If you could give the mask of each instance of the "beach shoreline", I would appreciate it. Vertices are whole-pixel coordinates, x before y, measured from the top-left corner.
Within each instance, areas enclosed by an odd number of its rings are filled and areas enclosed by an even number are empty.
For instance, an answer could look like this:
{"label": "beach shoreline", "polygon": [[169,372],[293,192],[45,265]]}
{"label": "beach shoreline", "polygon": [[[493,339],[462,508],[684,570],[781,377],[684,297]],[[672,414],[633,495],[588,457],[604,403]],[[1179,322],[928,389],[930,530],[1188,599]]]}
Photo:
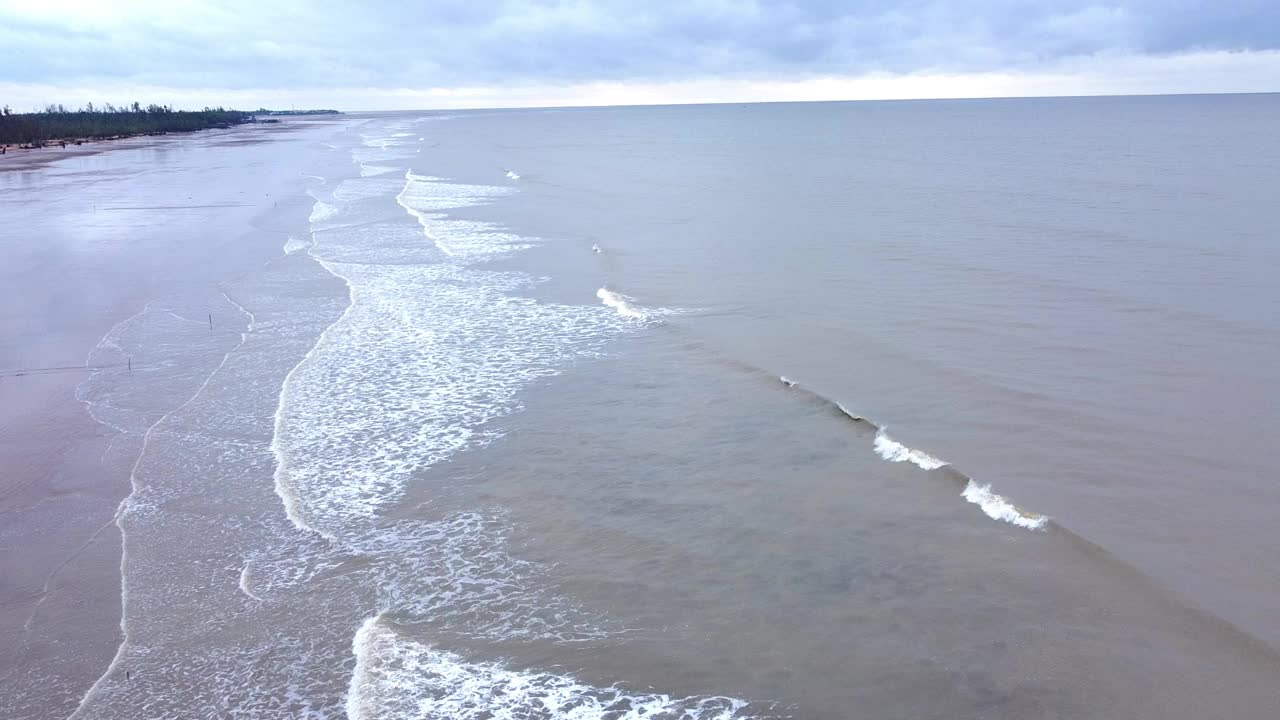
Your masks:
{"label": "beach shoreline", "polygon": [[[67,716],[115,655],[121,639],[121,538],[116,512],[130,491],[131,470],[142,449],[140,435],[114,430],[95,418],[81,396],[92,370],[39,373],[27,369],[92,365],[86,358],[125,323],[186,306],[210,307],[219,328],[239,318],[219,317],[222,286],[281,252],[287,226],[310,204],[304,190],[308,143],[299,136],[308,125],[289,123],[128,138],[0,156],[0,202],[12,234],[0,252],[0,321],[7,330],[0,340],[0,458],[0,549],[7,582],[0,592],[0,636],[11,650],[0,662],[8,717]],[[108,214],[94,209],[123,198],[130,200]],[[270,169],[245,172],[262,157]],[[67,281],[77,285],[72,298],[65,291]]]}
{"label": "beach shoreline", "polygon": [[294,123],[254,121],[228,127],[213,127],[196,130],[122,134],[99,138],[80,137],[51,140],[41,147],[14,143],[0,144],[0,173],[9,170],[26,170],[71,158],[88,156],[119,149],[134,149],[186,141],[194,137],[204,137],[220,134],[233,134],[294,126]]}

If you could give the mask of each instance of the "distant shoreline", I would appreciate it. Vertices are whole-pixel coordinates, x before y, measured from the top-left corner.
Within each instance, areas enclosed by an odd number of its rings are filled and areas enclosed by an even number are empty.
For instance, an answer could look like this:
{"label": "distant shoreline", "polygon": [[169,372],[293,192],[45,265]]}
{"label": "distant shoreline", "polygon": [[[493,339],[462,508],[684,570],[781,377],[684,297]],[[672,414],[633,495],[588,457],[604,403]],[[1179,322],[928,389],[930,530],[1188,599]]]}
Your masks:
{"label": "distant shoreline", "polygon": [[139,137],[162,136],[173,134],[186,134],[209,129],[228,129],[211,127],[198,130],[127,133],[101,137],[69,137],[46,141],[44,144],[31,144],[9,143],[0,144],[0,155],[17,154],[24,154],[32,151],[43,150],[65,149],[69,147],[80,147],[89,144],[111,142]]}
{"label": "distant shoreline", "polygon": [[0,145],[6,151],[0,154],[0,172],[19,169],[28,169],[66,158],[87,156],[103,152],[121,141],[140,137],[139,134],[107,138],[79,139],[79,143],[68,141],[65,146],[60,142],[40,147],[23,147],[16,145]]}
{"label": "distant shoreline", "polygon": [[308,116],[338,114],[337,111],[324,109],[300,110],[271,110],[263,108],[253,111],[230,110],[219,107],[193,111],[174,110],[170,106],[133,104],[127,107],[87,105],[80,109],[68,109],[60,105],[50,105],[43,112],[15,113],[6,105],[0,113],[0,156],[16,151],[40,149],[56,146],[61,149],[94,141],[108,141],[145,136],[155,136],[211,129],[226,129],[255,122],[276,123],[274,116]]}
{"label": "distant shoreline", "polygon": [[[28,169],[66,158],[87,156],[106,151],[115,147],[125,147],[120,142],[140,138],[180,135],[184,136],[215,129],[232,129],[230,128],[206,128],[201,130],[126,134],[94,138],[84,137],[53,141],[41,146],[27,146],[16,144],[0,144],[4,151],[0,156],[0,172],[19,169]],[[141,147],[145,144],[139,144],[132,147]]]}
{"label": "distant shoreline", "polygon": [[7,106],[0,113],[0,142],[37,147],[51,143],[84,138],[116,138],[120,136],[188,131],[220,127],[224,128],[253,121],[255,113],[221,108],[209,108],[199,111],[176,111],[167,106],[151,105],[144,108],[136,102],[131,108],[118,108],[110,105],[100,109],[90,104],[78,110],[52,105],[40,112],[14,114]]}
{"label": "distant shoreline", "polygon": [[61,138],[38,145],[15,143],[0,143],[0,172],[30,169],[68,158],[89,156],[117,148],[149,146],[149,142],[125,142],[145,138],[155,138],[155,142],[163,142],[160,138],[183,137],[210,130],[232,130],[253,128],[261,126],[276,127],[283,123],[281,117],[313,121],[324,117],[342,115],[336,111],[272,111],[269,118],[260,118],[261,112],[253,114],[244,122],[229,125],[223,124],[188,130],[172,130],[113,134],[106,136],[84,136]]}

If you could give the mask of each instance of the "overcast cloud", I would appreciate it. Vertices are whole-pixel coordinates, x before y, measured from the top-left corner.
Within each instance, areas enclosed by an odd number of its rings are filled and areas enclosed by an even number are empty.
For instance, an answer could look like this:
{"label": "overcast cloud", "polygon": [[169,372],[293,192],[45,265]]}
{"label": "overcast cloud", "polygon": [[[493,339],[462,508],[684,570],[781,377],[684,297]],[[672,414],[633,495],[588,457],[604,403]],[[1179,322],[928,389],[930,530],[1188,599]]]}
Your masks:
{"label": "overcast cloud", "polygon": [[180,104],[297,102],[353,108],[668,101],[1066,93],[1280,91],[1280,2],[1273,0],[970,1],[888,0],[794,0],[790,2],[715,0],[630,0],[527,1],[439,0],[348,4],[259,0],[255,2],[42,2],[0,0],[0,100],[14,98],[13,105],[100,100],[156,99]]}

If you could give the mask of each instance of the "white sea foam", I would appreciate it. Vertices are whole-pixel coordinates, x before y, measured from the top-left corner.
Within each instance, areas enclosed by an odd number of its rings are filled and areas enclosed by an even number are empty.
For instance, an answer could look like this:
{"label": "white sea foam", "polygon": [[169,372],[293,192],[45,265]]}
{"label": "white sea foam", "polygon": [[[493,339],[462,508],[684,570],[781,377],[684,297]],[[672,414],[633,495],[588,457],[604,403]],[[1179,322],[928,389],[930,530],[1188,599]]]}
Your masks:
{"label": "white sea foam", "polygon": [[789,387],[795,387],[798,383],[792,380],[785,376],[780,376],[780,381],[784,384]]}
{"label": "white sea foam", "polygon": [[384,135],[362,135],[361,145],[365,148],[380,150],[385,150],[407,145],[413,143],[413,133],[403,131],[399,131]]}
{"label": "white sea foam", "polygon": [[[402,496],[408,483],[433,466],[502,437],[501,418],[521,409],[521,391],[532,382],[558,373],[577,358],[599,354],[608,340],[640,324],[602,306],[548,304],[511,294],[529,290],[537,281],[524,273],[486,271],[475,265],[532,244],[493,224],[448,217],[449,210],[491,202],[511,188],[465,185],[407,171],[394,188],[385,175],[344,180],[330,197],[318,198],[309,256],[348,286],[349,302],[341,317],[327,328],[282,385],[271,448],[276,458],[276,490],[292,523],[313,533],[245,561],[240,591],[268,602],[308,592],[318,582],[351,582],[366,590],[378,610],[430,622],[434,631],[492,640],[537,639],[562,642],[598,638],[610,632],[608,624],[550,591],[537,566],[515,559],[507,550],[507,519],[498,511],[459,513],[438,519],[386,523],[379,512]],[[421,233],[401,219],[385,217],[384,200],[392,197],[418,222]],[[413,695],[383,685],[375,702],[397,707]],[[352,688],[366,686],[370,671],[358,668]]]}
{"label": "white sea foam", "polygon": [[[165,490],[152,486],[144,487],[140,481],[140,470],[156,436],[165,432],[164,427],[173,418],[199,399],[230,359],[244,344],[255,323],[255,316],[224,293],[223,298],[248,319],[247,328],[239,334],[239,341],[229,348],[224,347],[219,361],[211,367],[196,363],[201,372],[207,373],[189,397],[157,418],[142,430],[137,456],[131,464],[128,475],[130,491],[117,507],[114,522],[120,529],[122,544],[120,565],[121,595],[120,644],[105,671],[84,694],[71,717],[81,717],[113,675],[131,645],[131,613],[129,585],[126,581],[129,562],[129,526],[141,516],[154,512]],[[93,365],[97,354],[129,353],[121,336],[129,334],[136,321],[145,322],[149,316],[170,317],[189,325],[180,315],[169,310],[153,311],[148,308],[113,327],[91,352],[85,365]],[[98,419],[97,409],[113,405],[112,389],[116,383],[98,383],[101,371],[96,371],[77,388],[76,398],[87,405],[91,415]],[[186,356],[157,369],[164,371],[176,366],[180,368],[191,364],[190,351],[199,338],[191,338],[194,342],[168,344]],[[127,393],[131,389],[127,383],[121,389]],[[120,415],[110,414],[117,422]],[[106,422],[109,426],[118,427],[112,422]]]}
{"label": "white sea foam", "polygon": [[500,230],[496,224],[480,221],[451,219],[441,215],[425,216],[412,213],[424,227],[424,232],[435,241],[436,246],[458,261],[488,261],[503,257],[513,252],[529,248],[535,244],[529,240]]}
{"label": "white sea foam", "polygon": [[494,224],[477,221],[451,219],[442,211],[489,203],[494,198],[510,192],[507,187],[455,184],[436,177],[417,175],[407,170],[403,186],[396,198],[398,203],[419,222],[424,234],[444,254],[462,261],[492,259],[532,246],[528,240],[502,231]]}
{"label": "white sea foam", "polygon": [[375,175],[356,178],[343,179],[334,190],[332,195],[333,199],[345,203],[349,203],[376,198],[385,198],[393,196],[402,186],[402,181],[397,177],[389,177],[385,175]]}
{"label": "white sea foam", "polygon": [[247,557],[240,590],[246,595],[269,602],[294,603],[297,597],[312,592],[317,582],[333,582],[338,578],[360,588],[377,611],[430,622],[435,633],[499,641],[516,639],[562,642],[597,640],[618,632],[610,622],[553,591],[543,566],[516,558],[510,552],[510,520],[502,510],[482,512],[458,512],[436,520],[405,520],[327,541],[315,535],[285,541]]}
{"label": "white sea foam", "polygon": [[910,462],[925,470],[933,470],[948,464],[944,461],[933,457],[921,451],[910,448],[894,440],[882,428],[877,431],[874,442],[874,450],[884,459],[893,462]]}
{"label": "white sea foam", "polygon": [[[336,322],[322,332],[316,343],[307,353],[299,364],[294,366],[285,377],[278,396],[277,408],[274,415],[272,437],[269,448],[275,460],[275,468],[273,474],[274,491],[281,500],[287,518],[299,531],[319,533],[330,539],[334,537],[331,532],[327,532],[308,523],[303,514],[303,503],[297,487],[289,479],[290,474],[287,466],[291,457],[281,439],[285,425],[286,406],[289,402],[289,391],[294,385],[294,376],[310,359],[325,336],[337,323]],[[350,312],[351,306],[350,301],[343,317]],[[348,295],[351,288],[348,283]]]}
{"label": "white sea foam", "polygon": [[288,255],[304,250],[312,245],[311,240],[301,240],[292,235],[289,235],[283,247],[283,252]]}
{"label": "white sea foam", "polygon": [[490,421],[520,409],[519,390],[537,378],[555,374],[573,357],[598,351],[601,342],[621,329],[622,321],[588,307],[550,305],[504,294],[527,284],[528,279],[515,274],[479,272],[450,265],[375,265],[323,262],[325,267],[351,284],[353,301],[346,315],[328,331],[290,379],[288,420],[277,429],[287,456],[281,466],[285,484],[295,488],[307,517],[370,517],[381,506],[394,499],[415,471],[439,463],[463,449],[485,445],[502,434]]}
{"label": "white sea foam", "polygon": [[356,663],[345,707],[351,720],[379,718],[450,718],[454,720],[479,720],[489,718],[521,718],[527,720],[639,720],[643,718],[669,718],[685,720],[725,720],[755,717],[744,700],[717,696],[675,697],[667,694],[629,691],[619,686],[593,686],[568,675],[548,672],[514,670],[495,662],[468,662],[464,658],[405,637],[379,615],[366,620],[352,640]]}
{"label": "white sea foam", "polygon": [[603,638],[611,632],[609,623],[550,590],[541,566],[515,558],[509,552],[509,518],[500,510],[485,512],[461,512],[433,522],[404,521],[365,536],[350,548],[371,559],[381,609],[430,620],[437,628],[493,640],[525,639],[570,642]]}
{"label": "white sea foam", "polygon": [[[990,485],[984,485],[970,479],[961,494],[966,500],[979,506],[987,516],[1029,529],[1043,529],[1048,521],[1047,517],[1022,511],[1002,496],[991,491]],[[908,447],[894,440],[882,428],[877,431],[874,443],[875,450],[882,458],[894,462],[910,462],[925,470],[933,470],[949,464],[920,451]]]}
{"label": "white sea foam", "polygon": [[403,162],[413,157],[409,147],[404,144],[387,143],[376,147],[361,147],[353,149],[351,155],[353,163],[357,165],[399,166],[404,167]]}
{"label": "white sea foam", "polygon": [[519,174],[512,170],[507,170],[505,176],[509,179],[514,180],[518,180],[522,177]]}
{"label": "white sea foam", "polygon": [[[131,608],[201,594],[205,602],[255,613],[291,606],[310,621],[299,627],[287,622],[232,644],[184,654],[177,645],[131,643],[91,693],[113,703],[84,709],[86,717],[127,706],[143,716],[173,717],[187,700],[237,716],[335,717],[334,665],[323,649],[329,632],[374,611],[429,622],[434,637],[566,641],[600,638],[610,626],[556,594],[538,566],[512,556],[509,519],[497,511],[459,512],[440,517],[393,521],[376,515],[420,470],[501,436],[500,417],[520,409],[521,389],[601,350],[608,340],[639,326],[598,305],[560,306],[509,295],[532,287],[536,280],[522,273],[485,271],[466,264],[530,244],[492,225],[448,218],[443,211],[474,201],[477,191],[431,180],[415,200],[432,207],[431,227],[463,251],[448,259],[395,208],[383,176],[347,181],[330,195],[316,189],[311,239],[290,238],[284,249],[295,258],[276,267],[291,274],[314,260],[348,284],[348,303],[340,318],[326,329],[280,387],[271,451],[275,452],[277,491],[293,524],[318,533],[297,533],[279,516],[263,520],[280,542],[245,542],[236,561],[223,563],[210,584],[223,594],[206,596],[207,586],[186,584],[181,596],[151,586]],[[326,296],[322,312],[268,309],[257,336],[240,336],[261,348],[282,332],[300,355],[323,319],[340,309]],[[190,343],[165,343],[187,349],[213,333],[199,330],[193,311],[177,308],[143,316],[192,336]],[[160,502],[164,482],[133,487],[128,516],[136,521]],[[340,613],[307,613],[305,598],[333,592],[351,605]],[[197,691],[181,696],[151,692],[139,684],[139,669],[146,683],[189,682]],[[118,418],[148,430],[155,417]],[[166,630],[149,627],[134,639],[161,638]],[[244,374],[247,355],[239,354],[227,366]],[[426,196],[438,185],[455,199]],[[257,467],[266,468],[270,458],[258,448]],[[133,669],[133,683],[120,682],[125,667]],[[242,616],[251,628],[264,616]],[[289,637],[300,627],[315,636]],[[254,419],[271,411],[255,408]]]}
{"label": "white sea foam", "polygon": [[396,172],[400,169],[393,166],[360,163],[360,172],[362,177],[369,177],[383,175]]}
{"label": "white sea foam", "polygon": [[516,192],[514,188],[499,186],[455,183],[439,177],[418,175],[408,170],[404,177],[405,183],[399,198],[406,204],[422,212],[435,212],[473,206],[490,204],[496,198]]}
{"label": "white sea foam", "polygon": [[632,304],[632,298],[602,287],[598,289],[596,294],[603,304],[613,309],[621,316],[629,318],[644,319],[648,317],[648,313]]}
{"label": "white sea foam", "polygon": [[991,491],[990,485],[982,485],[970,478],[962,494],[966,500],[979,506],[986,515],[994,519],[1001,520],[1027,529],[1042,530],[1047,524],[1048,518],[1042,515],[1024,512],[1002,496]]}
{"label": "white sea foam", "polygon": [[603,252],[602,249],[599,244],[593,244],[591,248],[593,252],[598,254]]}
{"label": "white sea foam", "polygon": [[314,204],[309,217],[309,222],[313,224],[320,223],[331,219],[337,215],[341,210],[338,206],[319,200],[317,200]]}
{"label": "white sea foam", "polygon": [[[626,319],[646,316],[639,311],[611,313],[601,307],[552,305],[507,294],[532,287],[533,279],[523,273],[482,271],[459,264],[504,254],[529,244],[487,223],[449,219],[442,210],[486,202],[505,188],[462,185],[408,172],[397,200],[418,219],[424,234],[405,233],[399,226],[366,221],[364,199],[392,190],[383,177],[345,180],[334,194],[336,207],[317,200],[311,255],[350,287],[350,304],[341,318],[325,331],[301,363],[285,379],[272,447],[277,456],[276,489],[296,525],[334,539],[399,497],[412,475],[466,449],[480,447],[503,435],[493,421],[520,409],[519,391],[537,378],[553,375],[574,358],[598,353],[606,339],[635,326]],[[445,262],[425,240],[434,243],[452,262]]]}

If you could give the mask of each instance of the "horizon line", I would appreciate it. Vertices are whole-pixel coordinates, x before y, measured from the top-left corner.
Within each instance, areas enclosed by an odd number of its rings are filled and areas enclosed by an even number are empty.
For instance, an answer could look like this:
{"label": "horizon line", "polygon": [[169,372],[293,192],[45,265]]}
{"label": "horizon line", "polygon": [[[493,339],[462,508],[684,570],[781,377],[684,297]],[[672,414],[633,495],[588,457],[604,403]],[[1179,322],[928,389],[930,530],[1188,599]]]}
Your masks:
{"label": "horizon line", "polygon": [[1280,95],[1280,90],[1262,91],[1233,91],[1126,93],[1115,93],[1023,95],[981,95],[957,97],[867,98],[839,99],[801,99],[740,101],[722,100],[703,100],[683,102],[670,102],[563,105],[503,105],[441,108],[409,108],[382,110],[338,109],[341,114],[386,114],[412,112],[461,112],[515,110],[556,110],[700,106],[864,103],[898,103],[1039,100],[1058,99],[1103,99],[1249,96]]}

